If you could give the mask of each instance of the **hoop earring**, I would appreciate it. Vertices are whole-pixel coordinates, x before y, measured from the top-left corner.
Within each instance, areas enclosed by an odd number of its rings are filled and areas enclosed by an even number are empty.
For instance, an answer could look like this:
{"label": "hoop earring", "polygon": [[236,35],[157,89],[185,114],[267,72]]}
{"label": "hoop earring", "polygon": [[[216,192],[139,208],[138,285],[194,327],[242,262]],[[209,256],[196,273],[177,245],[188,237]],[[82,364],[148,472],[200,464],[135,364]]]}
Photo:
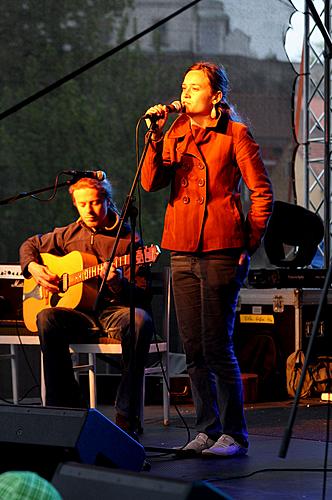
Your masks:
{"label": "hoop earring", "polygon": [[216,105],[214,104],[212,108],[210,113],[211,119],[215,119],[217,116]]}

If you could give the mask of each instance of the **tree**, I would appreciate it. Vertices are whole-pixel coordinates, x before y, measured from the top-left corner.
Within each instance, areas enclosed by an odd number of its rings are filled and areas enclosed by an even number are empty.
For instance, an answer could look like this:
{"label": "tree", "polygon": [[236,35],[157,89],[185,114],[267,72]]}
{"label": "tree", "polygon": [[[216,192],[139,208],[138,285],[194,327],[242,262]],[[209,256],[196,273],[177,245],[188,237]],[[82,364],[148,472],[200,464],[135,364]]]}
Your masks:
{"label": "tree", "polygon": [[[121,31],[123,22],[121,15],[126,7],[131,4],[131,0],[110,2],[101,0],[42,2],[27,1],[18,3],[7,2],[4,16],[0,21],[1,44],[0,57],[2,68],[6,68],[0,81],[0,102],[2,111],[15,104],[109,49],[107,35],[116,27]],[[100,155],[100,142],[105,143],[107,129],[103,120],[103,109],[104,99],[100,98],[100,84],[96,85],[96,73],[90,71],[0,122],[0,163],[1,171],[0,194],[1,200],[20,192],[40,188],[51,184],[57,172],[70,168],[99,168],[98,159],[107,157],[107,152]],[[59,193],[56,203],[40,206],[39,201],[21,200],[9,206],[3,206],[0,227],[2,234],[7,234],[7,238],[0,243],[0,257],[3,262],[17,259],[17,248],[22,240],[28,235],[68,221],[68,199],[64,193]]]}

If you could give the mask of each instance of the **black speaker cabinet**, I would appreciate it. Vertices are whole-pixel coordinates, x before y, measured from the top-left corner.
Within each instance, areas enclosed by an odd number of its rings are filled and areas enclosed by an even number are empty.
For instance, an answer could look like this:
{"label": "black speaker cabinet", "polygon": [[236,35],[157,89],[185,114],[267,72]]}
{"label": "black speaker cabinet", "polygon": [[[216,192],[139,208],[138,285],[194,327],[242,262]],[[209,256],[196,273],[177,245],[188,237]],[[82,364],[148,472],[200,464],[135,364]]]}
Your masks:
{"label": "black speaker cabinet", "polygon": [[221,499],[232,500],[229,496],[205,482],[201,481],[190,483],[158,477],[151,477],[145,474],[136,474],[131,472],[117,471],[95,466],[82,465],[68,462],[69,463],[59,465],[53,478],[52,483],[62,496],[64,500],[108,500],[121,498],[121,500],[200,500],[205,499],[214,500]]}
{"label": "black speaker cabinet", "polygon": [[31,470],[36,472],[47,479],[51,479],[58,464],[70,460],[85,464],[100,465],[119,468],[134,471],[141,471],[145,461],[145,451],[143,447],[97,410],[66,409],[41,407],[0,405],[0,472],[11,470]]}

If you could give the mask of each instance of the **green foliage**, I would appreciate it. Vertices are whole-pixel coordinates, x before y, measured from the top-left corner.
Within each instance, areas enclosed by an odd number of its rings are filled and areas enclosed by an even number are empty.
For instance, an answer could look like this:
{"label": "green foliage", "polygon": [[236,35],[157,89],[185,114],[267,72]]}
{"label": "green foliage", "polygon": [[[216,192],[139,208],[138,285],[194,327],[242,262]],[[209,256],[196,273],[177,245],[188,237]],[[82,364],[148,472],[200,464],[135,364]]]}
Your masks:
{"label": "green foliage", "polygon": [[[141,53],[138,43],[115,54],[100,64],[4,119],[0,123],[0,200],[6,199],[20,193],[53,186],[57,174],[62,170],[76,169],[81,170],[101,169],[106,171],[114,187],[114,198],[121,209],[134,178],[136,169],[136,124],[146,108],[157,102],[168,102],[178,97],[182,71],[192,60],[170,58]],[[0,106],[2,111],[19,102],[108,50],[106,33],[117,23],[117,41],[123,36],[128,14],[124,8],[132,2],[112,1],[110,12],[109,1],[64,1],[56,2],[41,2],[39,10],[33,1],[24,1],[25,8],[8,8],[6,18],[0,21],[1,34],[4,42],[0,51],[0,59],[8,69],[0,83]],[[18,247],[27,236],[66,224],[76,216],[66,189],[59,189],[52,202],[41,202],[27,197],[2,207],[0,230],[7,238],[0,238],[0,260],[5,263],[17,260]],[[141,193],[142,207],[141,217],[146,243],[160,243],[168,190],[152,194]],[[143,121],[138,139],[139,147],[138,156],[141,152],[146,125]],[[50,191],[36,195],[43,200],[51,196]],[[60,176],[59,183],[67,181],[68,177]]]}

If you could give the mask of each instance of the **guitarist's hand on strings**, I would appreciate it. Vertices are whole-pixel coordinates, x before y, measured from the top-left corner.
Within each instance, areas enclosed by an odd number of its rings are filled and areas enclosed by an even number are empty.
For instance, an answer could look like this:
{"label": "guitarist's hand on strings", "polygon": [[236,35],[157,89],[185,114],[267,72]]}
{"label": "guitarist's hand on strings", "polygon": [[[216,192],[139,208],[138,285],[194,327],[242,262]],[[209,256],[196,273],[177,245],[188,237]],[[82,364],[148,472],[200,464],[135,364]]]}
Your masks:
{"label": "guitarist's hand on strings", "polygon": [[32,277],[33,277],[37,284],[43,287],[47,290],[53,293],[60,291],[58,286],[59,282],[59,277],[55,274],[50,271],[47,266],[42,265],[35,262],[30,262],[28,266],[28,270]]}
{"label": "guitarist's hand on strings", "polygon": [[[122,285],[123,273],[121,268],[117,268],[113,265],[111,265],[108,275],[107,279],[106,279],[108,287],[115,293],[117,293],[122,289]],[[108,264],[106,261],[103,266],[103,270],[101,271],[101,275],[102,279],[104,278],[106,270],[107,270]]]}

